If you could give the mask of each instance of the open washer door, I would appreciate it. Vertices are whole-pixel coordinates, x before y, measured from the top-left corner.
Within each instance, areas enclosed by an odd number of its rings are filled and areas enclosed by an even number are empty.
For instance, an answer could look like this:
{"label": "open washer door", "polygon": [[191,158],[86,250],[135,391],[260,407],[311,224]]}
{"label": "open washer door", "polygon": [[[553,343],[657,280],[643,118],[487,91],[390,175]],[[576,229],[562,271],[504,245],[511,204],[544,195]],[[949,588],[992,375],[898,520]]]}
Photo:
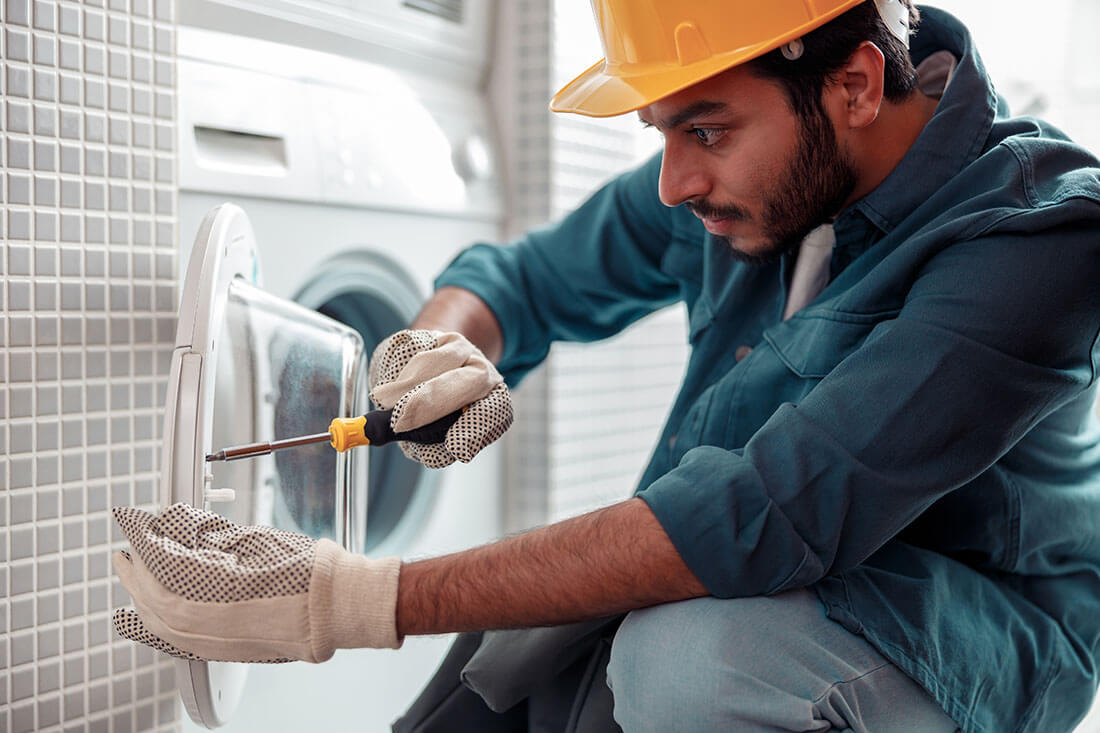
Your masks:
{"label": "open washer door", "polygon": [[[323,432],[334,417],[350,417],[367,412],[366,363],[362,339],[356,331],[316,312],[263,292],[253,231],[243,210],[225,203],[208,213],[197,234],[184,284],[167,393],[160,497],[165,504],[185,502],[223,515],[240,524],[262,524],[334,540],[352,552],[362,552],[365,545],[368,451],[335,452],[328,444],[314,444],[237,462],[206,462],[205,455],[223,447]],[[185,708],[196,723],[212,729],[227,723],[241,698],[249,665],[178,660],[176,676]]]}

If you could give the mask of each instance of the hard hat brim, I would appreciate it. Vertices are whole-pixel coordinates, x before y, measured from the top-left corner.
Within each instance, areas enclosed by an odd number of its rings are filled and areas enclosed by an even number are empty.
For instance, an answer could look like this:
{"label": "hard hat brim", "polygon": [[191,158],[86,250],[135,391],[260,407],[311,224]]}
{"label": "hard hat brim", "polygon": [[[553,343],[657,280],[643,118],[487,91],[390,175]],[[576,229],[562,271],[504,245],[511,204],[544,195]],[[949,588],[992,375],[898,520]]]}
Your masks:
{"label": "hard hat brim", "polygon": [[687,65],[669,64],[655,68],[633,68],[628,72],[624,69],[609,69],[606,60],[602,59],[564,86],[552,99],[549,106],[552,111],[574,113],[594,117],[609,117],[635,111],[738,65],[764,54],[807,33],[846,11],[863,0],[843,0],[827,11],[818,15],[808,22],[756,44],[744,46]]}
{"label": "hard hat brim", "polygon": [[607,73],[606,62],[602,59],[559,90],[550,103],[550,109],[555,112],[575,113],[593,117],[611,117],[637,110],[764,53],[771,49],[761,48],[741,49],[736,53],[713,57],[689,66],[678,66],[662,71],[631,76],[622,76]]}

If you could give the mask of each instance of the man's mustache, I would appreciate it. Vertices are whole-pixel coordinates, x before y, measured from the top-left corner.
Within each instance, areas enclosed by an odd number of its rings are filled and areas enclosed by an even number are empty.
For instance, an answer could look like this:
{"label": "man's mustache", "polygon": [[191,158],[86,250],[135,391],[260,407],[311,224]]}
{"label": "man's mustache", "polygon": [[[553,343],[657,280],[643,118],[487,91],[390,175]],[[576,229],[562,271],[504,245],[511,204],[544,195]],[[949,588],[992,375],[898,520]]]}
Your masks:
{"label": "man's mustache", "polygon": [[716,206],[704,201],[688,201],[684,205],[697,216],[701,218],[712,219],[730,219],[738,221],[745,221],[749,219],[748,214],[742,208],[735,206]]}

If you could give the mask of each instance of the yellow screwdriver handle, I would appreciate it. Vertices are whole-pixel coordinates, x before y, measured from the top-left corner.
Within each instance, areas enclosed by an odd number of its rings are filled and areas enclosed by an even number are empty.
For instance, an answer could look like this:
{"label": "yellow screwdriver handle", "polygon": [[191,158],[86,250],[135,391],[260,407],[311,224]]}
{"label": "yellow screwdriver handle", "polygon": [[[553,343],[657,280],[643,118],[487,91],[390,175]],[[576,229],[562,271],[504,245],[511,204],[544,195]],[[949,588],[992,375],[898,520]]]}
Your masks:
{"label": "yellow screwdriver handle", "polygon": [[362,416],[351,418],[336,418],[330,424],[329,430],[332,447],[341,452],[353,447],[367,445],[382,446],[394,441],[406,441],[424,444],[434,444],[443,442],[446,438],[447,432],[463,413],[465,408],[455,411],[421,427],[398,433],[392,429],[391,424],[393,409],[375,409]]}
{"label": "yellow screwdriver handle", "polygon": [[341,452],[353,447],[369,445],[370,441],[366,436],[364,430],[366,422],[366,415],[354,418],[336,418],[330,423],[329,430],[331,437],[331,444],[334,449]]}

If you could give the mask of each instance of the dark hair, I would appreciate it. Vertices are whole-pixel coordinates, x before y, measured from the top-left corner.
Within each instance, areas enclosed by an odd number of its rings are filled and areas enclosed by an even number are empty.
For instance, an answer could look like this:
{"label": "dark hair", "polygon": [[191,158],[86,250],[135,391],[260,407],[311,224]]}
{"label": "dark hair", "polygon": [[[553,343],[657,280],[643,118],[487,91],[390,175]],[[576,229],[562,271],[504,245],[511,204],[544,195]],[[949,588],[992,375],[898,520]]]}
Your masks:
{"label": "dark hair", "polygon": [[[803,117],[822,112],[822,93],[827,83],[832,81],[862,42],[871,40],[883,53],[885,58],[884,79],[884,97],[893,102],[904,101],[916,86],[916,73],[906,46],[889,31],[880,16],[873,0],[868,0],[803,36],[804,53],[793,62],[782,55],[781,49],[776,49],[747,63],[746,68],[759,77],[779,82],[786,92],[793,111]],[[900,0],[909,8],[911,34],[919,21],[919,11],[910,0]]]}

